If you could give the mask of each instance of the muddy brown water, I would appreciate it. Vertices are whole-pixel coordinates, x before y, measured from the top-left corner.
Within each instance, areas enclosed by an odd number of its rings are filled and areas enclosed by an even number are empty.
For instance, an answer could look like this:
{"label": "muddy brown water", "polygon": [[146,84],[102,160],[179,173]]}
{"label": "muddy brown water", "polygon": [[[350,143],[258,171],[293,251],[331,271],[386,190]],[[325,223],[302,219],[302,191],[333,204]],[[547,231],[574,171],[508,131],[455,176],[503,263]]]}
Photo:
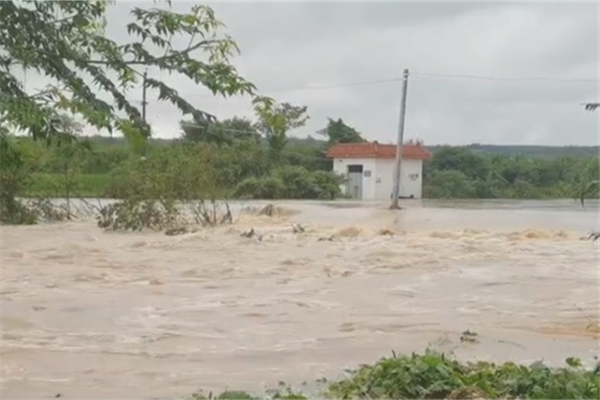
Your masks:
{"label": "muddy brown water", "polygon": [[[337,378],[344,369],[391,354],[434,348],[452,353],[461,359],[536,361],[560,365],[567,356],[577,356],[590,364],[598,353],[599,244],[580,239],[599,225],[596,204],[584,209],[572,202],[442,202],[421,204],[415,201],[399,212],[386,211],[385,204],[278,202],[283,212],[275,217],[259,216],[250,211],[240,212],[234,225],[178,236],[155,233],[104,233],[91,220],[24,227],[2,226],[1,247],[1,398],[48,397],[60,393],[65,397],[104,398],[116,397],[139,398],[178,397],[202,388],[219,391],[227,387],[261,390],[280,381],[296,384],[324,377]],[[459,341],[466,328],[479,334],[477,343]],[[239,235],[252,227],[263,237],[261,241]],[[305,233],[293,233],[293,223],[303,224]]]}

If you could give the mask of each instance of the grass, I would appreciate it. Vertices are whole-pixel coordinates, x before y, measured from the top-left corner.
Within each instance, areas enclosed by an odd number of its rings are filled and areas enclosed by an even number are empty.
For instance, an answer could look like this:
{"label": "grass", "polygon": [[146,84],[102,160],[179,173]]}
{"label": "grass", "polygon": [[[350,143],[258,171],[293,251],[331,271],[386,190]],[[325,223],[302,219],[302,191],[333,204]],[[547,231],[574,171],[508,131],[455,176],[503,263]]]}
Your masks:
{"label": "grass", "polygon": [[[364,365],[352,371],[344,378],[338,381],[326,382],[322,393],[312,398],[353,399],[600,399],[600,362],[593,371],[581,367],[581,361],[575,358],[568,358],[564,367],[550,368],[539,362],[528,366],[512,363],[496,364],[484,362],[470,363],[462,363],[441,353],[430,351],[420,355],[416,354],[399,356],[393,353],[392,357],[384,358],[371,365]],[[307,399],[306,395],[286,387],[285,391],[278,390],[259,397],[243,391],[227,391],[218,395],[197,393],[187,398],[193,400],[217,400],[285,399],[294,400]]]}
{"label": "grass", "polygon": [[111,183],[112,176],[105,174],[81,174],[68,178],[61,174],[40,173],[36,173],[31,176],[30,183],[25,192],[24,197],[29,198],[61,198],[66,197],[67,182],[70,189],[70,197],[103,198]]}

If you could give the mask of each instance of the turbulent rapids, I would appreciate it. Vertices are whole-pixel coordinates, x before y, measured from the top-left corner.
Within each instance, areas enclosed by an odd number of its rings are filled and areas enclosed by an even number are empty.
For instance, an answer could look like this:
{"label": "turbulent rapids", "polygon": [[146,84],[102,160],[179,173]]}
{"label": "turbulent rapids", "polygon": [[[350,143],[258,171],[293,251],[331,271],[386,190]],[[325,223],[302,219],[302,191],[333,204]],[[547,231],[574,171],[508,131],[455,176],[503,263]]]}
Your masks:
{"label": "turbulent rapids", "polygon": [[[388,211],[384,205],[332,204],[281,202],[266,216],[255,211],[259,206],[238,210],[231,225],[172,236],[154,232],[126,233],[103,232],[91,221],[3,228],[1,256],[2,346],[2,392],[5,397],[38,397],[62,393],[68,397],[158,397],[187,395],[199,388],[222,390],[226,385],[258,390],[282,380],[291,383],[338,376],[344,368],[372,361],[394,349],[397,353],[419,351],[429,347],[451,352],[463,359],[561,362],[570,355],[592,363],[600,332],[598,316],[598,237],[597,215],[597,210],[564,203],[551,208],[545,203],[474,204],[452,209],[443,203],[427,208],[409,204],[405,211]],[[478,332],[478,343],[461,341],[461,333],[467,330]]]}

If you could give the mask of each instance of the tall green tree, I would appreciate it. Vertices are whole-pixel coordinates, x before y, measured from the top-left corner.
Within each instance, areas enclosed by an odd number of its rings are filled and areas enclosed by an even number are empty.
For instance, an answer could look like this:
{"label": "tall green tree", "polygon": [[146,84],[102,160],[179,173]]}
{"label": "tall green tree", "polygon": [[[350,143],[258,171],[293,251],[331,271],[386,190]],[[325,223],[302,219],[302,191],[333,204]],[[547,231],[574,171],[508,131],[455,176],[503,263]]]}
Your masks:
{"label": "tall green tree", "polygon": [[366,141],[356,129],[344,123],[344,121],[340,118],[333,120],[332,118],[328,118],[328,122],[326,127],[316,132],[319,134],[326,137],[328,141],[328,146],[331,146],[337,143],[358,143]]}
{"label": "tall green tree", "polygon": [[258,120],[255,125],[259,132],[264,136],[268,143],[271,159],[275,162],[281,161],[281,154],[287,143],[287,135],[289,131],[304,126],[309,118],[306,114],[307,110],[307,106],[295,106],[289,103],[276,104],[272,99],[264,97],[257,97],[253,103],[255,112],[257,116]]}
{"label": "tall green tree", "polygon": [[462,147],[451,147],[447,146],[436,151],[430,161],[431,168],[438,171],[451,170],[459,171],[471,179],[486,179],[490,171],[490,167],[488,159],[483,157],[476,153]]}

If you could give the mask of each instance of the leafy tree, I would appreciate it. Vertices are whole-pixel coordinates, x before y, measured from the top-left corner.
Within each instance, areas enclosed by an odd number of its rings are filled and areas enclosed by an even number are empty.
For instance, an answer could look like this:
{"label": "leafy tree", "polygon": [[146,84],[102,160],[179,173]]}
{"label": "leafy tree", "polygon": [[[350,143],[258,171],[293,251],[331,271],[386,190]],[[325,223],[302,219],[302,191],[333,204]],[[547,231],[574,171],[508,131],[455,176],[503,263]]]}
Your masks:
{"label": "leafy tree", "polygon": [[326,137],[328,146],[331,146],[337,143],[358,143],[366,141],[356,129],[345,124],[341,118],[334,120],[332,118],[328,118],[328,122],[326,127],[318,131],[317,133]]}
{"label": "leafy tree", "polygon": [[454,170],[462,172],[466,176],[471,179],[487,179],[490,169],[489,163],[488,159],[480,156],[476,153],[468,150],[462,147],[444,147],[434,153],[430,162],[432,169],[437,171]]}
{"label": "leafy tree", "polygon": [[[36,137],[43,137],[56,132],[49,122],[58,107],[84,117],[85,122],[97,127],[112,130],[116,128],[131,134],[134,128],[141,134],[148,136],[150,130],[142,120],[140,111],[125,96],[126,91],[140,81],[141,73],[133,67],[153,67],[164,72],[182,74],[194,82],[210,89],[214,94],[231,95],[239,93],[253,93],[255,87],[240,77],[228,59],[238,50],[235,42],[229,37],[219,38],[218,31],[222,25],[210,7],[195,4],[187,14],[174,13],[168,10],[132,8],[131,14],[134,19],[126,26],[132,42],[119,44],[107,38],[104,34],[106,8],[112,3],[101,1],[88,1],[38,2],[28,1],[5,1],[0,3],[0,47],[4,53],[0,58],[0,88],[2,92],[0,111],[4,121],[29,132]],[[153,77],[147,77],[146,86],[157,91],[159,100],[174,103],[184,114],[189,114],[198,119],[207,119],[206,113],[196,108],[165,83]],[[57,83],[34,95],[28,95],[9,68],[16,66],[37,70],[54,79]],[[175,34],[190,37],[189,45],[181,50],[172,47],[170,40]],[[198,50],[207,54],[209,61],[205,63],[190,55]],[[108,94],[112,97],[111,101],[103,101],[98,95],[98,91]],[[85,74],[93,77],[94,89],[83,80]],[[149,43],[160,50],[160,54],[149,47]],[[120,112],[125,114],[126,118],[118,116]]]}
{"label": "leafy tree", "polygon": [[[20,164],[19,154],[12,150],[9,134],[12,130],[25,131],[37,140],[61,135],[65,132],[58,116],[60,111],[74,114],[91,126],[112,131],[119,130],[134,143],[150,136],[150,127],[143,121],[140,111],[125,95],[139,82],[142,74],[139,69],[159,70],[163,73],[180,74],[220,95],[229,96],[241,93],[254,94],[255,86],[241,77],[229,60],[238,50],[236,43],[228,36],[218,35],[222,25],[210,7],[194,4],[188,13],[174,13],[169,10],[133,8],[130,13],[133,20],[126,25],[131,40],[126,43],[117,43],[105,36],[106,9],[115,2],[95,1],[24,1],[0,1],[0,141],[0,154],[4,168],[6,163]],[[194,120],[209,119],[207,115],[180,96],[177,91],[157,78],[150,76],[144,81],[147,88],[158,93],[158,100],[172,103],[185,115],[191,115]],[[33,94],[27,93],[20,81],[14,74],[18,67],[37,71],[56,82]],[[188,45],[177,50],[170,41],[175,35],[189,38]],[[3,187],[3,201],[8,195],[7,188],[17,189],[19,185],[10,185],[6,182],[0,182]],[[197,53],[203,53],[208,61],[200,61]],[[111,100],[103,100],[101,95],[107,95]],[[85,77],[91,77],[91,82],[87,84]]]}
{"label": "leafy tree", "polygon": [[474,193],[474,188],[468,177],[463,173],[457,170],[441,170],[434,173],[431,179],[431,184],[428,188],[428,196],[436,198],[472,198]]}
{"label": "leafy tree", "polygon": [[271,159],[277,163],[280,161],[282,152],[287,143],[287,134],[291,130],[304,126],[309,118],[306,114],[307,110],[307,106],[296,106],[286,103],[276,104],[272,99],[264,97],[258,97],[253,102],[255,112],[258,118],[256,125],[257,130],[262,133],[266,139],[269,147]]}

